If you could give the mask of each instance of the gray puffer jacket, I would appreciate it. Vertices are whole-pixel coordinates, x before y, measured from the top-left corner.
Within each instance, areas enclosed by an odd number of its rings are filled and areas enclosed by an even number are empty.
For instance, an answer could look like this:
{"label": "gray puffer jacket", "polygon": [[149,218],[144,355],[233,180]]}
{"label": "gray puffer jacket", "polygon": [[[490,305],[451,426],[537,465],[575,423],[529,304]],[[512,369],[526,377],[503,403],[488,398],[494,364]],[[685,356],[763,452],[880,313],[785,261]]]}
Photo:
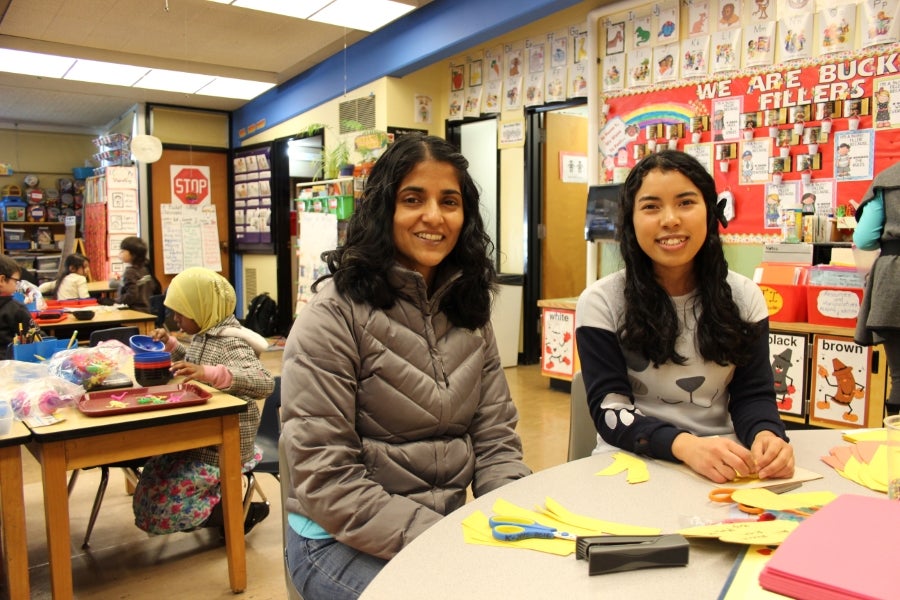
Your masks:
{"label": "gray puffer jacket", "polygon": [[402,288],[400,300],[387,312],[341,297],[331,280],[323,284],[295,321],[284,352],[282,403],[283,434],[293,484],[287,504],[288,511],[306,516],[343,543],[369,554],[389,559],[442,516],[464,505],[469,484],[476,497],[530,473],[522,461],[521,441],[514,429],[518,418],[501,365],[490,323],[478,331],[454,327],[437,308],[453,280],[445,282],[429,299],[423,277],[396,265],[391,274],[392,283]]}

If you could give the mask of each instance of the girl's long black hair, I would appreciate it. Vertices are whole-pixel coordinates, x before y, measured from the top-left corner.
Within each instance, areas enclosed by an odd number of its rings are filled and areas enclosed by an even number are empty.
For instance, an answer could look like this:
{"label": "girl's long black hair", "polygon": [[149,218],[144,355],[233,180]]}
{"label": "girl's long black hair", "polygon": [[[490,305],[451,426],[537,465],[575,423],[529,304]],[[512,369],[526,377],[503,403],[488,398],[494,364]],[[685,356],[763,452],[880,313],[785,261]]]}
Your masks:
{"label": "girl's long black hair", "polygon": [[686,359],[676,352],[679,323],[672,300],[656,278],[652,261],[638,244],[632,220],[636,196],[646,175],[652,170],[677,171],[692,181],[701,192],[707,211],[707,234],[705,242],[695,257],[693,267],[699,298],[697,345],[702,358],[724,365],[728,363],[741,365],[749,361],[754,347],[752,343],[760,334],[759,326],[742,320],[727,280],[728,268],[718,230],[719,212],[714,179],[694,157],[683,152],[666,150],[649,156],[639,161],[629,174],[623,188],[622,207],[619,218],[620,250],[625,266],[625,318],[617,334],[624,349],[641,354],[656,365],[670,361],[683,365]]}
{"label": "girl's long black hair", "polygon": [[66,277],[80,268],[89,265],[89,260],[84,256],[78,253],[74,253],[67,256],[64,261],[62,272],[57,279],[54,290],[58,290]]}
{"label": "girl's long black hair", "polygon": [[348,224],[346,244],[322,255],[331,272],[315,282],[313,292],[324,279],[333,278],[338,290],[355,301],[368,303],[375,307],[385,309],[394,305],[398,291],[389,283],[388,274],[396,261],[396,250],[393,238],[393,222],[397,190],[403,179],[421,162],[428,159],[451,164],[455,168],[463,198],[464,223],[455,247],[438,268],[444,272],[459,270],[461,274],[441,301],[441,309],[454,325],[476,330],[490,320],[492,292],[496,284],[496,272],[490,257],[493,245],[485,230],[479,209],[479,190],[468,172],[468,161],[453,145],[439,137],[414,134],[401,136],[376,162],[368,177],[362,197]]}

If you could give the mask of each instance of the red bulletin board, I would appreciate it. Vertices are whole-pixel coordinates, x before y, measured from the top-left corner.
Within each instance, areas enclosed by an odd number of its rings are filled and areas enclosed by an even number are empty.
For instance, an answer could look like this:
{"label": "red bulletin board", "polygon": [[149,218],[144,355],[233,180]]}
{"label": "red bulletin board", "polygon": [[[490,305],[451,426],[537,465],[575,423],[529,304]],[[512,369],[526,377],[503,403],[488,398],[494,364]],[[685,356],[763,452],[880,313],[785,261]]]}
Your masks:
{"label": "red bulletin board", "polygon": [[[727,230],[728,242],[762,243],[781,236],[780,228],[772,218],[772,206],[767,207],[767,198],[776,192],[784,205],[799,204],[804,192],[818,191],[817,214],[854,213],[854,203],[860,200],[876,174],[900,158],[900,45],[877,47],[878,52],[850,53],[799,63],[794,63],[700,80],[681,80],[674,85],[642,88],[602,97],[603,111],[598,142],[601,170],[607,181],[619,181],[646,152],[673,146],[697,156],[714,175],[719,191],[730,190],[735,198],[735,215]],[[780,155],[779,144],[789,148],[781,185],[773,181],[772,173]],[[831,132],[823,132],[823,115],[831,114]],[[721,170],[721,152],[727,153],[728,172]],[[851,131],[851,116],[860,113],[857,129]],[[836,160],[839,152],[849,154],[837,169]],[[795,134],[795,122],[803,121],[803,134]],[[809,144],[818,140],[818,153],[811,155]],[[809,184],[801,176],[803,166],[808,166]],[[691,132],[701,128],[697,145]],[[770,130],[769,120],[775,118],[777,131]],[[837,150],[844,143],[851,149]]]}

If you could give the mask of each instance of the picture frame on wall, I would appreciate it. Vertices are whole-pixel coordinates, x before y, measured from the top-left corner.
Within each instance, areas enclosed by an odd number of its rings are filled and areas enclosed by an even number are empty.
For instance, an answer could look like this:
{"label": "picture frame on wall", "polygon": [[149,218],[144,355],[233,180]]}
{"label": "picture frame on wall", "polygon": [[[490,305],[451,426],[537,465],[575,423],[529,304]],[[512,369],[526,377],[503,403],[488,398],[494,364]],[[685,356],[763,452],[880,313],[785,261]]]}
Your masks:
{"label": "picture frame on wall", "polygon": [[845,428],[858,428],[866,425],[869,408],[869,395],[871,348],[856,345],[851,338],[818,334],[813,337],[813,356],[810,391],[810,419],[837,424]]}
{"label": "picture frame on wall", "polygon": [[606,56],[623,53],[625,50],[625,22],[608,23],[606,27]]}
{"label": "picture frame on wall", "polygon": [[777,406],[780,414],[805,419],[807,412],[805,383],[806,379],[807,350],[806,335],[802,335],[770,331],[769,336],[770,352]]}

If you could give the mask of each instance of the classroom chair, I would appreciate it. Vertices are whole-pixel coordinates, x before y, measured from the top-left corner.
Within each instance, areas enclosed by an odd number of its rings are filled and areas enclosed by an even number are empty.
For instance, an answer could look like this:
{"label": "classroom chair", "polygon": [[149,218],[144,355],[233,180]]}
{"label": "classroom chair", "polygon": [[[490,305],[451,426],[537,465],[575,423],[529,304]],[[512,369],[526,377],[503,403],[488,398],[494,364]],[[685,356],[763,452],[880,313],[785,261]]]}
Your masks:
{"label": "classroom chair", "polygon": [[302,596],[296,588],[292,580],[287,562],[286,547],[286,533],[288,525],[288,514],[286,508],[286,503],[291,483],[290,470],[288,466],[283,440],[279,436],[278,441],[278,454],[279,474],[281,493],[281,505],[283,544],[283,558],[285,582],[289,600],[303,600]]}
{"label": "classroom chair", "polygon": [[141,332],[137,326],[122,326],[93,331],[90,333],[89,346],[97,346],[100,342],[114,339],[120,341],[126,346],[129,346],[130,336],[137,335]]}
{"label": "classroom chair", "polygon": [[588,408],[586,391],[581,370],[574,374],[571,384],[570,405],[570,429],[567,461],[570,461],[590,456],[597,443],[597,432]]}
{"label": "classroom chair", "polygon": [[[108,484],[110,467],[119,467],[123,469],[129,489],[133,489],[137,482],[139,475],[139,467],[143,460],[100,465],[101,477],[92,507],[82,546],[83,550],[89,547],[89,540],[96,522],[99,512]],[[130,336],[139,334],[139,328],[134,326],[125,326],[93,331],[90,335],[89,346],[95,346],[104,341],[113,339],[123,342],[127,347]],[[75,469],[70,477],[67,489],[70,496],[80,470]]]}
{"label": "classroom chair", "polygon": [[267,498],[256,480],[255,475],[259,473],[267,473],[279,480],[278,449],[278,440],[280,435],[281,377],[276,375],[274,389],[263,405],[255,442],[255,450],[263,456],[252,468],[245,470],[244,474],[247,479],[247,490],[244,497],[244,513],[246,518],[254,492],[260,495],[263,501],[268,502]]}

